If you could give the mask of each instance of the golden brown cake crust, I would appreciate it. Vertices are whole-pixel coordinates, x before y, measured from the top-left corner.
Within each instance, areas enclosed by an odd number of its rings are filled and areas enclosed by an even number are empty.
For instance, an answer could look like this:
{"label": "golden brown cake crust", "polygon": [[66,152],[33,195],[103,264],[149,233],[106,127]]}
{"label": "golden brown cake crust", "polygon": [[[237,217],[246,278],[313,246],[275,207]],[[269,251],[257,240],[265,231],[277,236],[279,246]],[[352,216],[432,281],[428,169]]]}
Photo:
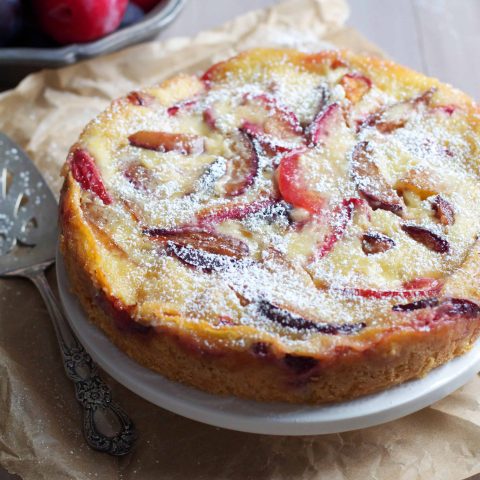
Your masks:
{"label": "golden brown cake crust", "polygon": [[91,294],[94,289],[88,274],[71,255],[65,255],[66,266],[73,289],[91,320],[104,331],[116,346],[142,365],[160,373],[170,380],[181,382],[215,394],[235,395],[240,397],[264,401],[280,401],[296,403],[322,403],[350,399],[375,392],[425,375],[434,368],[466,352],[477,338],[480,332],[480,323],[467,318],[458,318],[454,325],[447,323],[439,323],[434,330],[426,332],[392,332],[362,352],[341,351],[312,376],[292,375],[280,361],[247,354],[211,352],[190,346],[173,333],[163,332],[153,335],[120,331],[109,316],[97,304]]}
{"label": "golden brown cake crust", "polygon": [[[168,379],[181,382],[215,394],[224,394],[265,401],[282,401],[298,403],[319,403],[349,399],[374,392],[427,374],[430,370],[467,351],[480,334],[480,317],[473,302],[480,302],[479,290],[480,276],[478,243],[474,244],[466,254],[461,264],[446,278],[436,296],[440,301],[432,309],[441,309],[444,302],[451,306],[451,299],[466,299],[467,306],[448,308],[436,315],[425,313],[425,308],[415,308],[401,312],[405,320],[398,324],[374,325],[323,350],[303,352],[298,346],[289,351],[283,343],[267,342],[260,336],[251,336],[245,345],[223,343],[222,334],[198,324],[198,334],[193,336],[191,326],[184,327],[184,320],[178,310],[170,305],[160,305],[143,318],[131,314],[132,304],[124,290],[112,282],[107,262],[120,262],[125,252],[86,220],[82,204],[83,190],[72,175],[71,164],[67,164],[64,171],[65,180],[60,203],[61,248],[71,285],[92,322],[101,328],[114,344],[139,363],[162,374]],[[473,131],[478,135],[480,129],[476,107],[468,97],[438,82],[386,61],[335,52],[334,61],[347,62],[385,88],[399,82],[403,85],[402,96],[408,98],[431,87],[437,88],[439,97],[459,105],[469,116]],[[243,54],[229,64],[220,64],[208,71],[204,79],[221,81],[226,70],[235,72],[238,63],[253,63],[270,52],[254,51]],[[124,99],[115,102],[96,122],[109,124],[125,103]],[[169,88],[177,79],[172,79],[159,86],[156,95],[169,106],[177,100],[168,96]],[[291,56],[293,62],[305,60],[305,54],[285,50],[282,55]],[[93,127],[89,126],[82,135],[79,145],[90,135]],[[187,85],[191,95],[196,85]],[[392,304],[406,304],[405,299]]]}

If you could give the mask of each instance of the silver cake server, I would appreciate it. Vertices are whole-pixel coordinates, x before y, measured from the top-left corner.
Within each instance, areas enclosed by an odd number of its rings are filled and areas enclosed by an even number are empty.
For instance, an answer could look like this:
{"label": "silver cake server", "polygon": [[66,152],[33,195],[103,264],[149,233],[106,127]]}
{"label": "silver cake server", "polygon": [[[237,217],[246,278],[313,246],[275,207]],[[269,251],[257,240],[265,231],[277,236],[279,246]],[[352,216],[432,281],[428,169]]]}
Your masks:
{"label": "silver cake server", "polygon": [[54,263],[57,240],[57,204],[53,195],[37,169],[25,153],[10,139],[0,132],[0,277],[18,276],[28,278],[37,286],[50,314],[63,359],[66,374],[74,382],[76,397],[83,410],[84,422],[84,434],[88,445],[94,449],[113,455],[123,455],[129,453],[135,441],[135,428],[130,418],[111,398],[111,391],[98,375],[94,362],[73,334],[63,314],[58,301],[52,292],[45,276],[45,270]]}

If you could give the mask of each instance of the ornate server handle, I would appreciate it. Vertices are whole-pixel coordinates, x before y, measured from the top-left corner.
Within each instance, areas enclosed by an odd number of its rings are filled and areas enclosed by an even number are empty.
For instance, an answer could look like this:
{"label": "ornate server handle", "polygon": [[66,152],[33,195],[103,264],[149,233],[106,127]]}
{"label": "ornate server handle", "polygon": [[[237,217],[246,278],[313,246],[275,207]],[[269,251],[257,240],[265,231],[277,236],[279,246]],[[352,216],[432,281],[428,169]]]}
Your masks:
{"label": "ornate server handle", "polygon": [[124,455],[129,453],[136,439],[135,428],[133,422],[117,403],[112,401],[110,389],[99,376],[95,365],[92,359],[77,340],[67,323],[45,277],[43,269],[36,269],[24,273],[37,287],[43,297],[52,320],[63,358],[65,370],[69,378],[74,382],[76,397],[83,409],[84,421],[84,435],[89,446],[93,449],[113,455]]}

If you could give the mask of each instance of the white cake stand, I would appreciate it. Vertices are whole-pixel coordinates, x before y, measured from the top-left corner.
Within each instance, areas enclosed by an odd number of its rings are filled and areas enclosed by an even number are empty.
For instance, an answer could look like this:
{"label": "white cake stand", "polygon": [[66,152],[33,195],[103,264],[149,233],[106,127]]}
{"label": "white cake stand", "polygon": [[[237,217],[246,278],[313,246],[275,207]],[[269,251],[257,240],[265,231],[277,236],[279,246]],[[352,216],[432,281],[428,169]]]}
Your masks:
{"label": "white cake stand", "polygon": [[424,378],[408,382],[379,393],[346,402],[317,406],[301,406],[282,403],[264,403],[208,394],[187,386],[166,379],[160,375],[139,365],[114,346],[106,336],[94,325],[90,323],[78,301],[70,292],[68,280],[61,255],[57,254],[57,273],[60,295],[68,321],[80,341],[96,362],[116,380],[138,395],[163,408],[188,418],[216,426],[246,432],[279,435],[308,435],[334,433],[373,426],[396,419],[419,410],[441,399],[466,383],[480,370],[480,339],[468,353],[435,369]]}

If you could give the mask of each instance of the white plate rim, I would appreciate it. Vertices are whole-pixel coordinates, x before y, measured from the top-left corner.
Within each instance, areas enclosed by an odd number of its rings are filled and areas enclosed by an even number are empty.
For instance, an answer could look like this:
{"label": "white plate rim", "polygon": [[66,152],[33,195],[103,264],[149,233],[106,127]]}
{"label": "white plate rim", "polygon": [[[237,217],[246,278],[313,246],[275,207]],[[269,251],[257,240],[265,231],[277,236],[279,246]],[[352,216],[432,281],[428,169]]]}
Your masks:
{"label": "white plate rim", "polygon": [[261,434],[280,435],[312,435],[336,433],[370,427],[391,421],[415,412],[440,400],[468,382],[480,369],[480,338],[470,351],[433,370],[425,377],[402,384],[381,392],[345,402],[315,406],[294,405],[283,403],[265,403],[209,394],[179,383],[173,382],[135,362],[119,349],[88,319],[79,302],[71,292],[67,275],[61,254],[57,249],[56,273],[60,297],[68,322],[79,340],[98,365],[117,381],[141,397],[160,407],[177,414],[206,424],[238,431]]}

